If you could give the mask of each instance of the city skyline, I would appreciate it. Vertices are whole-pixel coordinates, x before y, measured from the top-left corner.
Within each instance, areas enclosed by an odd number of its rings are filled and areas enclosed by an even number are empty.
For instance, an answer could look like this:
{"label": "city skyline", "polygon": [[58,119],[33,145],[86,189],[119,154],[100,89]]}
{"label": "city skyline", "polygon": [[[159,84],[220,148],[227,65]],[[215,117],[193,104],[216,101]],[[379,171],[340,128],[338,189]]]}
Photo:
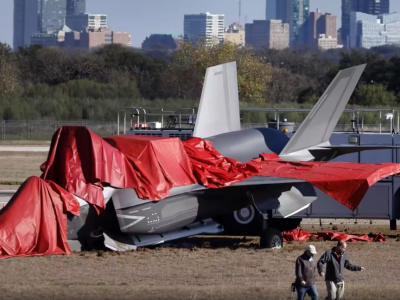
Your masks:
{"label": "city skyline", "polygon": [[[214,14],[225,14],[225,25],[227,26],[232,23],[239,21],[239,1],[225,0],[215,1],[209,0],[205,0],[201,2],[188,3],[187,0],[173,0],[174,5],[161,0],[153,0],[151,1],[137,0],[133,3],[124,1],[124,5],[115,5],[116,0],[111,4],[106,0],[87,0],[87,13],[100,14],[106,14],[108,19],[109,27],[114,30],[122,32],[129,32],[132,37],[132,46],[136,47],[140,47],[144,39],[152,33],[174,33],[183,34],[183,22],[184,14],[200,13],[208,11]],[[0,24],[2,29],[0,32],[0,41],[13,45],[13,0],[3,0],[2,7],[0,14]],[[265,19],[265,8],[266,0],[241,0],[241,9],[242,13],[240,23],[245,25],[245,17],[247,14],[247,23],[250,23],[254,20],[261,20]],[[338,17],[338,29],[341,25],[340,23],[341,9],[341,0],[310,0],[310,11],[315,11],[318,7],[323,13],[328,12]],[[391,12],[395,11],[400,12],[400,1],[391,1]],[[140,13],[134,13],[140,9]]]}

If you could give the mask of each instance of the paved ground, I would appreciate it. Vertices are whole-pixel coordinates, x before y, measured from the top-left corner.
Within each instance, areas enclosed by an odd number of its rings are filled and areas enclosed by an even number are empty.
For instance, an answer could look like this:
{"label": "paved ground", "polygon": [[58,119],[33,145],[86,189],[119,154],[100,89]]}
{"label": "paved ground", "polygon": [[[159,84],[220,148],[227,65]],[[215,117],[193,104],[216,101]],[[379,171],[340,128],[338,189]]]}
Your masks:
{"label": "paved ground", "polygon": [[6,205],[13,195],[13,194],[12,190],[11,193],[4,193],[8,191],[3,190],[1,191],[0,192],[0,208],[1,208]]}
{"label": "paved ground", "polygon": [[0,147],[0,151],[5,152],[47,152],[49,151],[49,147],[47,146],[39,146],[21,145],[15,146],[7,145],[5,146],[1,145]]}

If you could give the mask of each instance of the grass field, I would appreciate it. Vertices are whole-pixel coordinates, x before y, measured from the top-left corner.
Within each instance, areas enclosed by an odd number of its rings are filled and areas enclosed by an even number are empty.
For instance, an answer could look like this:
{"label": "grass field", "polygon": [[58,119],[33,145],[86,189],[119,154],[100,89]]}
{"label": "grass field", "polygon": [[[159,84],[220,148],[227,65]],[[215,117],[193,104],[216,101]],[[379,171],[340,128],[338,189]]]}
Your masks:
{"label": "grass field", "polygon": [[[75,253],[71,256],[61,256],[11,259],[0,261],[0,291],[2,299],[99,299],[189,299],[198,300],[247,299],[296,299],[296,294],[290,291],[290,285],[294,278],[294,260],[301,254],[308,243],[289,242],[284,244],[283,249],[265,250],[258,249],[260,239],[241,237],[194,237],[183,241],[198,247],[193,249],[184,249],[160,248],[121,253],[98,252],[88,253]],[[337,231],[357,234],[380,233],[388,235],[388,241],[383,243],[348,242],[348,253],[352,263],[366,267],[366,272],[354,272],[346,271],[345,299],[400,299],[400,286],[398,282],[400,275],[400,252],[399,231],[388,231],[389,226],[377,221],[366,220],[357,224],[352,220],[325,220],[323,225],[313,224],[306,225],[308,219],[300,226],[307,231],[314,233],[321,231]],[[46,160],[47,153],[28,153],[0,152],[0,179],[4,187],[33,175],[40,175],[39,165]],[[334,246],[335,242],[312,241],[318,252],[317,258],[326,250]],[[326,293],[323,279],[318,277],[317,284],[320,295],[319,299],[324,299]]]}
{"label": "grass field", "polygon": [[[0,286],[3,299],[170,299],[258,299],[296,299],[295,293],[290,292],[289,287],[294,278],[294,261],[308,243],[297,243],[285,244],[282,250],[257,250],[258,239],[220,238],[197,238],[196,242],[207,248],[187,249],[162,248],[122,253],[75,253],[71,256],[57,256],[42,258],[20,258],[1,261]],[[352,262],[365,267],[366,272],[345,272],[346,285],[345,299],[398,299],[400,294],[398,279],[400,275],[399,266],[400,246],[395,238],[385,243],[366,243],[360,242],[348,244],[348,254]],[[334,242],[313,242],[319,252],[317,258],[326,250],[333,246]],[[317,284],[321,300],[326,294],[323,279],[318,276]]]}
{"label": "grass field", "polygon": [[28,177],[33,175],[40,176],[41,172],[39,167],[42,163],[46,161],[47,157],[47,153],[43,152],[0,152],[0,184],[4,185],[7,184],[14,184],[25,181]]}

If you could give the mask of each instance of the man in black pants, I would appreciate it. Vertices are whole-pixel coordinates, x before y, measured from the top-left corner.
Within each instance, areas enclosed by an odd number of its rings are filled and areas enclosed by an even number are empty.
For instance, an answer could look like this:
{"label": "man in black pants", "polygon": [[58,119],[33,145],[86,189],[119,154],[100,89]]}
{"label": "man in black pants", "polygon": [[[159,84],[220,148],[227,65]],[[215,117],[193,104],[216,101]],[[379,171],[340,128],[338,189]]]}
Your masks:
{"label": "man in black pants", "polygon": [[295,271],[296,277],[296,288],[298,296],[297,300],[303,300],[306,294],[310,296],[312,300],[318,300],[318,294],[317,289],[315,283],[315,276],[317,265],[313,258],[317,253],[314,245],[309,245],[306,249],[303,255],[299,256],[296,261]]}
{"label": "man in black pants", "polygon": [[[345,252],[347,245],[345,241],[338,241],[337,246],[327,251],[322,255],[317,264],[319,276],[325,276],[326,286],[328,295],[327,299],[334,300],[339,300],[343,299],[344,291],[344,278],[343,273],[345,268],[351,271],[364,271],[364,267],[361,267],[351,264]],[[326,270],[326,276],[323,272],[323,266],[326,262],[327,265]]]}

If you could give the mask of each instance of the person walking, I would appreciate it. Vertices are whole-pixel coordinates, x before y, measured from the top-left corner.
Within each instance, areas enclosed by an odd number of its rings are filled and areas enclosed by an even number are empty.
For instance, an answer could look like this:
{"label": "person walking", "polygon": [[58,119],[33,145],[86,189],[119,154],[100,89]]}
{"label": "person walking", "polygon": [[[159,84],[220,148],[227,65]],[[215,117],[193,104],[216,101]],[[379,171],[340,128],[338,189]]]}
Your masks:
{"label": "person walking", "polygon": [[[347,255],[345,252],[347,245],[345,241],[339,241],[336,246],[329,250],[328,250],[322,255],[317,264],[318,272],[321,277],[325,275],[326,286],[328,295],[327,299],[334,300],[339,300],[343,299],[345,286],[343,273],[345,268],[351,271],[364,271],[366,268],[351,264]],[[325,263],[327,264],[326,269],[326,275],[323,271],[323,266]]]}
{"label": "person walking", "polygon": [[298,296],[297,300],[303,300],[306,294],[310,296],[312,300],[318,300],[318,294],[315,282],[315,275],[317,270],[317,266],[316,261],[312,258],[317,254],[315,246],[309,245],[305,250],[303,254],[297,258],[295,266],[295,273],[296,277],[295,284]]}

